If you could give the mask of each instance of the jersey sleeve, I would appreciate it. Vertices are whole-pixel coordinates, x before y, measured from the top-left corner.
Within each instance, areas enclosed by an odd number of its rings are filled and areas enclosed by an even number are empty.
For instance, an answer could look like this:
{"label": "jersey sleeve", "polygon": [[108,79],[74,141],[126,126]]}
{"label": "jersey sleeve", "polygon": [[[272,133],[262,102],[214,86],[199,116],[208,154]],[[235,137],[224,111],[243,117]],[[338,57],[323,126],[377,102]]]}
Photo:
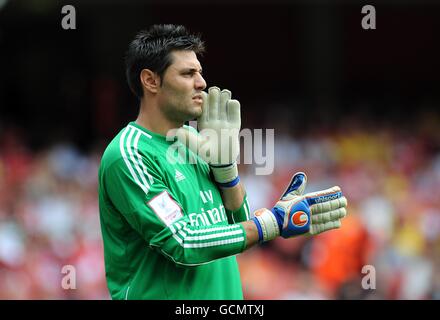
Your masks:
{"label": "jersey sleeve", "polygon": [[151,248],[155,249],[178,265],[187,266],[195,266],[208,263],[214,260],[242,252],[246,245],[246,236],[244,228],[239,224],[228,225],[192,226],[188,216],[167,186],[162,177],[160,169],[156,163],[150,159],[133,157],[116,161],[106,169],[103,175],[103,184],[109,200],[116,210],[120,212],[131,226],[138,232]]}

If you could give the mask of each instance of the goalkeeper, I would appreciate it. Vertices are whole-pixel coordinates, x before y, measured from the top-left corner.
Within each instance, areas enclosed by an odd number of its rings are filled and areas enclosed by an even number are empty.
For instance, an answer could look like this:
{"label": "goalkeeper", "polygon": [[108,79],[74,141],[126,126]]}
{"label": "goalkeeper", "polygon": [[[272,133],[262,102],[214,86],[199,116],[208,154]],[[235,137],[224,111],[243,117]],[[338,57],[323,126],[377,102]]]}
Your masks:
{"label": "goalkeeper", "polygon": [[[303,195],[307,180],[305,173],[296,173],[284,192],[271,208],[263,208],[250,214],[245,190],[240,181],[236,161],[239,154],[240,103],[232,99],[230,91],[212,87],[205,93],[206,84],[197,55],[204,53],[203,43],[198,36],[190,34],[183,26],[155,25],[148,30],[139,32],[129,46],[126,57],[126,72],[129,86],[141,103],[137,119],[122,129],[110,143],[103,154],[99,171],[99,205],[107,284],[112,299],[243,299],[239,270],[235,256],[257,243],[269,241],[279,236],[287,238],[303,235],[313,235],[340,227],[340,219],[346,215],[346,200],[338,187]],[[199,132],[183,123],[198,118]],[[170,151],[177,143],[186,153],[173,153],[170,161]],[[174,139],[166,138],[174,128]]]}

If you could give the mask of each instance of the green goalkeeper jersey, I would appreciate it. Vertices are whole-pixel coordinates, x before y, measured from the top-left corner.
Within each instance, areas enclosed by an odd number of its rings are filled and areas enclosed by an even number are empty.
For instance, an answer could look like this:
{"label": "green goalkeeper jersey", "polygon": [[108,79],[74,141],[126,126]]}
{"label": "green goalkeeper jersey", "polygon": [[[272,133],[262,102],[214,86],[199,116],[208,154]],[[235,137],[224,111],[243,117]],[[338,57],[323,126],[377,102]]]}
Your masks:
{"label": "green goalkeeper jersey", "polygon": [[210,176],[210,168],[205,162],[177,141],[167,141],[166,137],[149,131],[132,121],[113,139],[104,152],[99,171],[99,205],[107,284],[112,299],[243,299],[239,270],[235,255],[243,251],[246,245],[245,229],[237,222],[249,219],[249,212],[246,197],[240,214],[231,213],[224,208],[220,193]]}

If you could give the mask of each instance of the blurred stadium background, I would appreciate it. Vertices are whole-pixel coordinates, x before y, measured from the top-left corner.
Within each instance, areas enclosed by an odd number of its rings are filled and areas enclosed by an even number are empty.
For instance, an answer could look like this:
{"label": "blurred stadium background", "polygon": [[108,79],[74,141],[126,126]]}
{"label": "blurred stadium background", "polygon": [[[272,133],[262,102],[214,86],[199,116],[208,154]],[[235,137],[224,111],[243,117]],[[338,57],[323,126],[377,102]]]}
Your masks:
{"label": "blurred stadium background", "polygon": [[[231,1],[216,1],[209,6],[197,1],[181,4],[175,1],[101,1],[1,0],[0,5],[0,299],[109,299],[105,279],[97,199],[97,170],[103,149],[120,128],[136,117],[137,105],[125,82],[123,56],[128,43],[137,31],[154,23],[182,24],[203,35],[208,51],[201,60],[208,84],[229,88],[242,104],[243,128],[275,128],[275,170],[271,176],[256,176],[252,165],[241,164],[240,169],[253,209],[272,205],[295,170],[304,170],[309,176],[308,191],[339,184],[349,200],[349,213],[341,229],[314,237],[275,241],[238,255],[246,299],[440,299],[440,129],[439,60],[440,6],[433,1],[390,1],[370,2],[377,10],[377,30],[364,31],[361,27],[361,3],[352,0],[329,5],[324,1],[272,1],[235,4]],[[61,7],[67,4],[75,5],[77,30],[61,29]],[[62,267],[69,264],[76,267],[77,290],[61,289]],[[376,269],[376,290],[362,290],[363,265],[373,265]]]}

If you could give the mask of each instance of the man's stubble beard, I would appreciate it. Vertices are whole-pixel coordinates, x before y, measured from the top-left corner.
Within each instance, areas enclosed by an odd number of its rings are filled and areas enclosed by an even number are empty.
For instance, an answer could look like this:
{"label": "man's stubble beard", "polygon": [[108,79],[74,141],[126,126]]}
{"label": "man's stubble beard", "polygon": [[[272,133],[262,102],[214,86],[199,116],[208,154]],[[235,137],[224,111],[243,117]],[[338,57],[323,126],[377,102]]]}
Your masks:
{"label": "man's stubble beard", "polygon": [[203,111],[202,106],[198,107],[194,106],[184,106],[182,105],[178,107],[176,106],[167,106],[167,107],[163,109],[164,115],[170,120],[174,122],[180,123],[184,123],[184,122],[196,119],[201,116],[201,115]]}

